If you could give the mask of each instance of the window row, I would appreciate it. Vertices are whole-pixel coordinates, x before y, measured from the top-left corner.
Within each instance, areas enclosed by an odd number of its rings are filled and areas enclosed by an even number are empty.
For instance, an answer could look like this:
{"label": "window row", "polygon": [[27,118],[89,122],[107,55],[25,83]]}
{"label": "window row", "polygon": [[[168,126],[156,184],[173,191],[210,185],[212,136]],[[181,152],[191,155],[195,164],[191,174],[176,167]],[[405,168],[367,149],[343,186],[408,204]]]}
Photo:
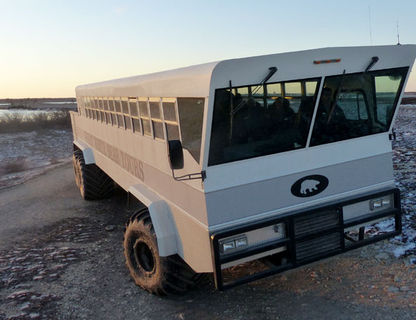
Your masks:
{"label": "window row", "polygon": [[165,139],[163,126],[166,125],[167,138],[170,140],[180,139],[176,107],[176,99],[163,99],[163,102],[159,99],[125,98],[117,99],[93,97],[82,97],[81,111],[85,116],[99,121],[144,135],[150,136],[157,139]]}
{"label": "window row", "polygon": [[138,134],[143,135],[162,140],[181,140],[183,147],[189,151],[196,161],[199,161],[202,132],[202,126],[204,107],[204,98],[150,98],[124,97],[120,98],[104,97],[79,97],[79,110],[82,115],[101,122],[105,124],[131,131]]}

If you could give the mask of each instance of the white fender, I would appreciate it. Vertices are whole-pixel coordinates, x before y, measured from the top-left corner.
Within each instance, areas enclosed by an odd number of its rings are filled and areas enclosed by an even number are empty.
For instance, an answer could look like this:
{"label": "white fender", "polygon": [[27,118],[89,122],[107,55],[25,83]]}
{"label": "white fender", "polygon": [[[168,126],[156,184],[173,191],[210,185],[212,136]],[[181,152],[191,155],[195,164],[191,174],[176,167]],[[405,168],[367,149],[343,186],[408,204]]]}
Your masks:
{"label": "white fender", "polygon": [[93,151],[88,145],[83,142],[79,140],[74,140],[73,142],[83,153],[85,164],[95,164],[95,160]]}
{"label": "white fender", "polygon": [[156,194],[143,185],[141,184],[137,184],[129,187],[128,192],[134,196],[148,208],[152,221],[157,239],[159,254],[161,256],[169,256],[178,253],[177,236],[178,232],[168,204]]}

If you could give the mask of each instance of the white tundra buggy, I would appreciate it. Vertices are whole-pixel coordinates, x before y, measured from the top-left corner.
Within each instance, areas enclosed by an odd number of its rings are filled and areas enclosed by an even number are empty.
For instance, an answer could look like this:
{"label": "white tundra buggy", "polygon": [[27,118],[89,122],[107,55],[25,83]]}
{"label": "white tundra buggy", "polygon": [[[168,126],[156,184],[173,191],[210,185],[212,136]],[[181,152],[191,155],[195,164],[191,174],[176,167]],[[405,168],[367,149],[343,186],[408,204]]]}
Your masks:
{"label": "white tundra buggy", "polygon": [[[204,273],[213,273],[216,287],[221,290],[293,268],[399,234],[401,230],[400,196],[393,177],[391,140],[394,136],[392,126],[416,53],[416,45],[327,48],[228,60],[151,74],[79,86],[76,90],[78,111],[71,114],[74,138],[74,165],[76,182],[83,198],[90,200],[110,196],[115,183],[126,191],[130,199],[137,199],[143,206],[127,222],[124,240],[124,252],[128,268],[136,284],[153,293],[161,295],[186,291]],[[224,277],[225,269],[258,259],[269,267],[248,275],[228,278]],[[391,220],[392,229],[376,235],[366,232],[369,226],[384,220]]]}

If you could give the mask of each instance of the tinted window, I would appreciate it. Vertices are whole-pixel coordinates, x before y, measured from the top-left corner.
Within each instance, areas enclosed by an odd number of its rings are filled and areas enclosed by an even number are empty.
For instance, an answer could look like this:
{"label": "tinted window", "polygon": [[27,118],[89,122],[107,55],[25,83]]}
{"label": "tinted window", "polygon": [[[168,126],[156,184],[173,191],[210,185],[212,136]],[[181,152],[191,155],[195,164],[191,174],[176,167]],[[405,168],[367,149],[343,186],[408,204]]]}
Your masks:
{"label": "tinted window", "polygon": [[350,74],[328,77],[326,78],[322,91],[311,140],[311,146],[349,139],[372,134],[389,131],[390,126],[397,102],[408,68],[395,69],[376,71],[365,73]]}
{"label": "tinted window", "polygon": [[181,134],[182,138],[182,146],[189,151],[196,161],[199,162],[201,145],[202,130],[204,107],[204,98],[178,98],[177,100]]}
{"label": "tinted window", "polygon": [[[267,84],[266,86],[252,86],[237,88],[237,90],[221,89],[216,89],[210,148],[209,165],[213,165],[256,157],[292,150],[305,147],[312,117],[318,86],[318,79],[306,80],[315,83],[315,92],[311,97],[301,88],[305,87],[305,80],[282,83]],[[249,91],[247,95],[234,93]]]}

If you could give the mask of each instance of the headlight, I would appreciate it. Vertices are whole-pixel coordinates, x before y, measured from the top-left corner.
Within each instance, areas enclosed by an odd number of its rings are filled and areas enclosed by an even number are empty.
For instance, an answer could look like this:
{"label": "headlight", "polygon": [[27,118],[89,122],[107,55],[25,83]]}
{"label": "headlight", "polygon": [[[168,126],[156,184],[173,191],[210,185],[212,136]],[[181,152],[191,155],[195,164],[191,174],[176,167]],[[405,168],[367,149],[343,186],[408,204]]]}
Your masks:
{"label": "headlight", "polygon": [[391,195],[390,195],[377,199],[372,199],[370,202],[370,210],[372,211],[383,208],[384,209],[388,209],[392,207],[392,202]]}
{"label": "headlight", "polygon": [[282,239],[286,237],[286,225],[282,222],[277,224],[271,225],[261,228],[252,230],[223,239],[219,239],[219,247],[221,254],[227,254],[242,250],[248,248],[256,247],[266,245],[272,242]]}
{"label": "headlight", "polygon": [[248,244],[246,235],[239,235],[238,238],[229,239],[221,240],[220,243],[220,248],[222,253],[230,253],[237,250],[245,248]]}
{"label": "headlight", "polygon": [[394,193],[388,194],[371,199],[350,204],[343,207],[343,213],[344,221],[350,222],[364,215],[377,213],[382,211],[389,210],[394,208]]}

